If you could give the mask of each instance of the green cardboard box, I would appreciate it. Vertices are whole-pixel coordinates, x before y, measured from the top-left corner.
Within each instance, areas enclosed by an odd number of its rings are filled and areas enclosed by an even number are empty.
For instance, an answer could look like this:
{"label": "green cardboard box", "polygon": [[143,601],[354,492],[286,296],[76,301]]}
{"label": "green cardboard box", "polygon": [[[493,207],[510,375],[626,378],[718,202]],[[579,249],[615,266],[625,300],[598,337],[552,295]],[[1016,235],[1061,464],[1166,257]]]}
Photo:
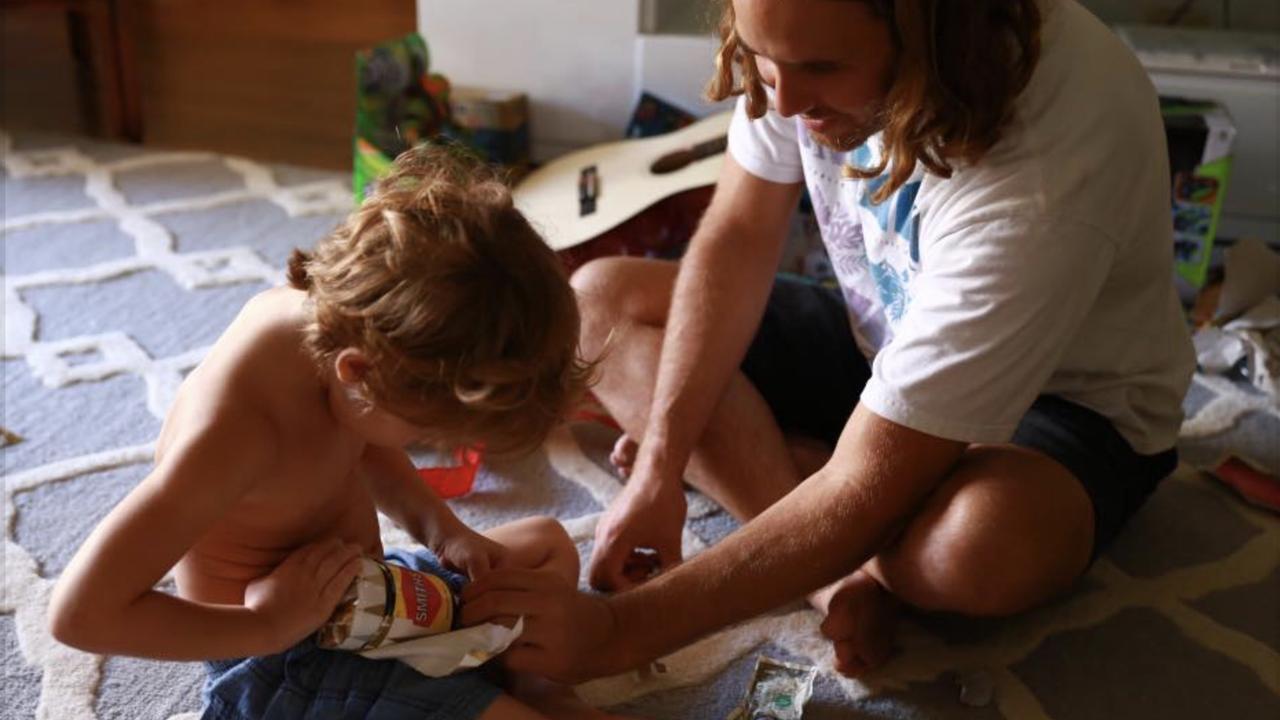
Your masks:
{"label": "green cardboard box", "polygon": [[1232,164],[1231,150],[1236,132],[1234,125],[1224,108],[1212,102],[1161,97],[1161,108],[1168,142],[1172,188],[1172,209],[1176,275],[1195,289],[1203,286],[1209,267],[1213,243],[1217,233]]}
{"label": "green cardboard box", "polygon": [[443,76],[429,73],[429,56],[425,41],[416,32],[356,53],[357,96],[353,156],[353,189],[357,204],[363,201],[369,188],[390,166],[395,157],[409,148],[441,136],[451,123],[448,81]]}

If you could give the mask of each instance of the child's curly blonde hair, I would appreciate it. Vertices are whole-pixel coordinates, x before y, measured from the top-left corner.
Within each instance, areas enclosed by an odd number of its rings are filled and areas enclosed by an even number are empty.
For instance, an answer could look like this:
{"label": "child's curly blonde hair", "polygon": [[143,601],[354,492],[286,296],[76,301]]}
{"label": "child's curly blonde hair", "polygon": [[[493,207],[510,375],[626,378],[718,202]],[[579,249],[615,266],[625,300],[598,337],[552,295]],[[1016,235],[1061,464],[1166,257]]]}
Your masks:
{"label": "child's curly blonde hair", "polygon": [[290,285],[307,292],[314,312],[304,342],[321,367],[329,366],[345,347],[360,349],[370,361],[363,389],[372,402],[414,423],[440,430],[440,442],[455,445],[483,443],[492,451],[523,451],[539,445],[586,388],[593,368],[578,353],[579,318],[575,298],[559,260],[513,203],[509,189],[493,172],[456,148],[426,146],[403,153],[369,198],[310,253],[295,250],[287,268]]}

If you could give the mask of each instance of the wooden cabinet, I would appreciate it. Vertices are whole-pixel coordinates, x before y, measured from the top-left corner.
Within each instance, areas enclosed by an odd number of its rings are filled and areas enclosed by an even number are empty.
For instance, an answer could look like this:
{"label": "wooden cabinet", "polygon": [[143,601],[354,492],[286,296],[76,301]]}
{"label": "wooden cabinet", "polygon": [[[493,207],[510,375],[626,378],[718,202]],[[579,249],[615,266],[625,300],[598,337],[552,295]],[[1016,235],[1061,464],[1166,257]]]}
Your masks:
{"label": "wooden cabinet", "polygon": [[0,6],[0,55],[4,64],[0,79],[0,121],[5,127],[68,133],[85,133],[132,140],[141,138],[141,117],[128,40],[121,36],[120,12],[124,3],[117,0],[5,0]]}
{"label": "wooden cabinet", "polygon": [[[85,128],[111,137],[138,137],[147,145],[211,150],[267,160],[337,168],[350,167],[355,85],[354,54],[357,50],[416,30],[415,0],[59,0],[5,0],[3,13],[9,18],[54,8],[70,17],[106,17],[111,31],[87,44],[74,19],[67,22],[72,40],[65,45],[92,44],[93,52],[72,59],[73,75],[94,78],[77,90],[81,105],[94,107],[99,120]],[[40,62],[33,61],[30,68],[10,67],[6,52],[6,72],[39,73]],[[5,114],[20,118],[11,124],[22,125],[20,108]],[[134,125],[129,125],[129,107],[135,108]],[[114,57],[115,70],[102,66]]]}
{"label": "wooden cabinet", "polygon": [[338,168],[350,167],[355,100],[354,53],[360,49],[416,30],[416,14],[413,0],[160,0],[137,0],[136,24],[146,143],[178,147],[198,147],[259,158]]}

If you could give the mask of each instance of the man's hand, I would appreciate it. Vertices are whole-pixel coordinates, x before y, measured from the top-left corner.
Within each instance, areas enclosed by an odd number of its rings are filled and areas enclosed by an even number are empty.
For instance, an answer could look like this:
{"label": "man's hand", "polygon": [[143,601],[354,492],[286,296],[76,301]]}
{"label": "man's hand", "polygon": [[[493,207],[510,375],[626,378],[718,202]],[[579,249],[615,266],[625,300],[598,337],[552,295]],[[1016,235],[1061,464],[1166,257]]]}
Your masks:
{"label": "man's hand", "polygon": [[459,523],[458,528],[438,542],[432,549],[437,555],[446,567],[463,572],[473,580],[477,580],[493,570],[503,566],[508,550],[499,543]]}
{"label": "man's hand", "polygon": [[361,548],[332,538],[303,546],[290,555],[268,575],[254,580],[247,585],[245,592],[245,606],[264,619],[278,651],[291,647],[325,623],[359,572]]}
{"label": "man's hand", "polygon": [[682,559],[682,533],[688,505],[680,483],[656,479],[640,464],[626,484],[622,492],[605,511],[596,527],[594,551],[590,563],[589,575],[591,586],[603,591],[625,590],[642,582],[658,572],[679,564]]}
{"label": "man's hand", "polygon": [[489,622],[509,621],[511,617],[524,616],[524,631],[516,642],[504,655],[506,666],[513,671],[534,673],[557,681],[570,683],[619,672],[628,668],[626,659],[618,655],[615,640],[617,629],[613,612],[604,598],[583,593],[563,578],[550,571],[512,568],[497,570],[470,584],[463,590],[462,624],[468,626]]}

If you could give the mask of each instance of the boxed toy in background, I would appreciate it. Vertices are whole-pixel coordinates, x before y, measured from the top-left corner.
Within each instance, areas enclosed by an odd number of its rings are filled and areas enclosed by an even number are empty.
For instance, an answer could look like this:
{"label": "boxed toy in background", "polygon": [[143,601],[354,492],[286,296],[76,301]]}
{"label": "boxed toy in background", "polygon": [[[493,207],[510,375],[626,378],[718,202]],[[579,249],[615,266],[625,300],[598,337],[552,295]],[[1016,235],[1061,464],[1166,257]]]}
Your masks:
{"label": "boxed toy in background", "polygon": [[429,53],[423,37],[413,33],[356,54],[357,90],[353,188],[357,203],[362,201],[375,180],[386,172],[397,155],[421,143],[447,141],[469,148],[487,162],[508,167],[517,178],[529,169],[530,147],[528,102],[524,93],[452,86],[444,76],[429,72]]}
{"label": "boxed toy in background", "polygon": [[637,138],[650,137],[670,132],[693,124],[697,118],[693,114],[646,91],[642,92],[632,113],[624,135],[629,138]]}
{"label": "boxed toy in background", "polygon": [[508,167],[517,176],[528,172],[530,160],[530,141],[528,100],[524,92],[493,90],[459,86],[449,95],[453,123],[447,132],[475,150],[488,162]]}
{"label": "boxed toy in background", "polygon": [[1226,110],[1215,103],[1177,98],[1161,98],[1161,109],[1167,136],[1172,182],[1172,215],[1175,249],[1176,276],[1195,289],[1204,284],[1210,263],[1212,247],[1218,228],[1232,163],[1231,150],[1236,130]]}
{"label": "boxed toy in background", "polygon": [[451,124],[448,80],[441,75],[429,73],[429,57],[425,41],[416,32],[356,53],[357,94],[355,127],[353,188],[357,204],[361,202],[372,183],[388,169],[394,158],[407,149],[441,135]]}

